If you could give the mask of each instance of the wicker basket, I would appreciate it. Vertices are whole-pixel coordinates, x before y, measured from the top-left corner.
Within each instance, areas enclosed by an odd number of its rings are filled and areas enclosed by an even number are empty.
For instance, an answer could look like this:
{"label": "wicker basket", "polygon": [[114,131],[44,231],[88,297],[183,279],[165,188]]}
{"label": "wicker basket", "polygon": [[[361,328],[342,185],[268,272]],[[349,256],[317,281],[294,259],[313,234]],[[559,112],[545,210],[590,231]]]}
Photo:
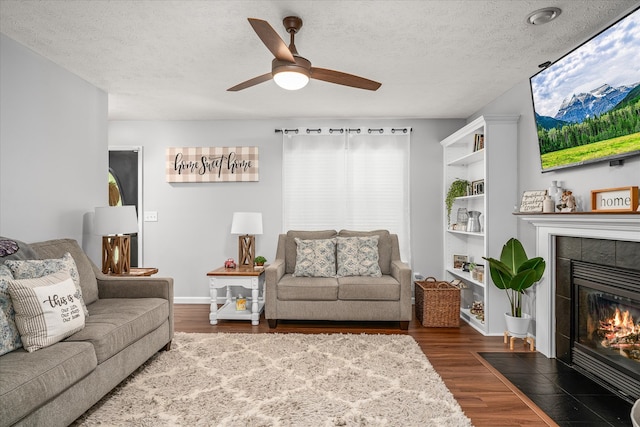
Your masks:
{"label": "wicker basket", "polygon": [[424,327],[459,327],[460,323],[460,289],[445,281],[437,281],[434,277],[429,277],[422,281],[415,281],[415,304],[416,316]]}

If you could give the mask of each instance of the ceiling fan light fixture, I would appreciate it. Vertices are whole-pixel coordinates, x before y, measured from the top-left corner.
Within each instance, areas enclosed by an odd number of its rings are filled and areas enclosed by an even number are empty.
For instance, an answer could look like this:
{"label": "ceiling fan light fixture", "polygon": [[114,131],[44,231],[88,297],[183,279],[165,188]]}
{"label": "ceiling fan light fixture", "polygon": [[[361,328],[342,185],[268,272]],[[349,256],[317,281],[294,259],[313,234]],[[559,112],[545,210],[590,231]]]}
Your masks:
{"label": "ceiling fan light fixture", "polygon": [[305,87],[309,81],[309,75],[298,71],[289,71],[286,70],[273,73],[273,78],[277,85],[282,88],[288,90],[297,90],[301,89]]}
{"label": "ceiling fan light fixture", "polygon": [[542,25],[547,23],[555,19],[562,13],[561,9],[554,7],[549,7],[540,9],[530,13],[526,18],[526,22],[531,25]]}

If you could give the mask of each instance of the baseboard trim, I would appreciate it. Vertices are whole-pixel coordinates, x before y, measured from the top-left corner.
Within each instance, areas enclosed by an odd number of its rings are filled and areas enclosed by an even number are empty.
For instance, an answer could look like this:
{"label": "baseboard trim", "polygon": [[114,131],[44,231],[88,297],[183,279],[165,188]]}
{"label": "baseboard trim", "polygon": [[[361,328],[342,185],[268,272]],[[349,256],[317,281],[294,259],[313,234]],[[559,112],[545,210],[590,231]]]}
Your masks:
{"label": "baseboard trim", "polygon": [[[211,304],[211,297],[174,297],[174,304]],[[218,298],[218,303],[225,303],[225,298]]]}

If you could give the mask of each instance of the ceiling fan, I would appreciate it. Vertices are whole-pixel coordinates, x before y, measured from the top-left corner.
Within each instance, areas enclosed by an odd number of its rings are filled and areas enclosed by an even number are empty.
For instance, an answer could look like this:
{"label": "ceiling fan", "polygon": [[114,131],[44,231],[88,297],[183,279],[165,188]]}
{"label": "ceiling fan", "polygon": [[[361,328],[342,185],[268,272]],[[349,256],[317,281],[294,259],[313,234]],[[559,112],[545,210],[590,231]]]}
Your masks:
{"label": "ceiling fan", "polygon": [[288,48],[282,39],[269,23],[261,19],[248,18],[249,22],[258,36],[275,57],[272,62],[272,68],[271,72],[258,76],[227,89],[229,91],[239,91],[267,81],[273,78],[280,87],[291,90],[300,89],[306,85],[310,78],[347,86],[374,91],[380,87],[381,83],[361,77],[338,71],[322,68],[312,67],[311,62],[298,54],[294,41],[294,36],[302,26],[302,19],[294,16],[289,16],[283,19],[283,24],[286,30],[290,35],[290,44]]}

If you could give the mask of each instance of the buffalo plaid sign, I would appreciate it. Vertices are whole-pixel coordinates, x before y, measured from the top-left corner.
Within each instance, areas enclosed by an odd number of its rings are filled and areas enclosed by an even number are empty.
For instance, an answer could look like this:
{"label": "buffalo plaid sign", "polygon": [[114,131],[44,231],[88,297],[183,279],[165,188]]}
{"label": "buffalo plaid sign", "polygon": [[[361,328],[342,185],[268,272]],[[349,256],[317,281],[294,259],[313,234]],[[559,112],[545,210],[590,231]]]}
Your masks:
{"label": "buffalo plaid sign", "polygon": [[166,174],[167,182],[246,182],[259,180],[259,164],[258,147],[169,147],[166,151]]}

